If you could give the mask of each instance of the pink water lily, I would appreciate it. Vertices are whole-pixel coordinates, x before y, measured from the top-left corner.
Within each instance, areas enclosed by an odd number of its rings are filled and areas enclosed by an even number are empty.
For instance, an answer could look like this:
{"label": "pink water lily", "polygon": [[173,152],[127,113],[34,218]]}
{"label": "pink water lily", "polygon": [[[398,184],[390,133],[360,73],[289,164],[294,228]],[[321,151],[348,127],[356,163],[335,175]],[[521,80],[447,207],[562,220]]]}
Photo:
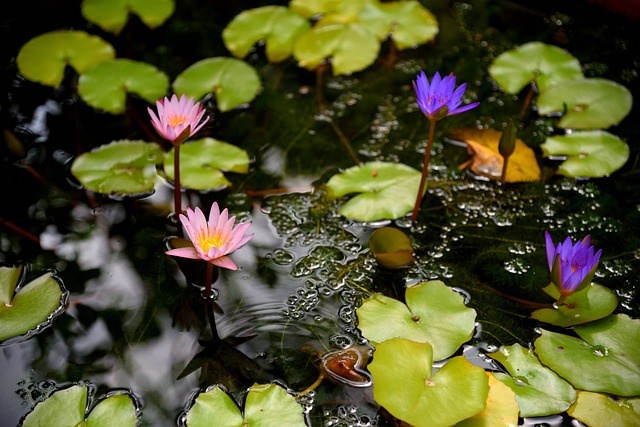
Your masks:
{"label": "pink water lily", "polygon": [[210,117],[204,118],[206,111],[198,102],[195,102],[193,97],[188,99],[184,94],[179,98],[174,94],[170,100],[166,97],[157,101],[156,103],[158,114],[156,115],[152,109],[148,108],[152,124],[161,136],[176,145],[180,144],[200,130],[208,121]]}
{"label": "pink water lily", "polygon": [[187,207],[187,216],[180,214],[180,219],[193,246],[173,249],[165,252],[169,255],[193,259],[201,259],[219,267],[226,268],[232,270],[237,270],[237,266],[227,255],[235,251],[244,245],[255,235],[246,233],[252,223],[239,223],[235,225],[235,216],[229,218],[227,208],[220,212],[218,204],[214,202],[211,208],[208,222],[201,210],[197,207],[193,210]]}

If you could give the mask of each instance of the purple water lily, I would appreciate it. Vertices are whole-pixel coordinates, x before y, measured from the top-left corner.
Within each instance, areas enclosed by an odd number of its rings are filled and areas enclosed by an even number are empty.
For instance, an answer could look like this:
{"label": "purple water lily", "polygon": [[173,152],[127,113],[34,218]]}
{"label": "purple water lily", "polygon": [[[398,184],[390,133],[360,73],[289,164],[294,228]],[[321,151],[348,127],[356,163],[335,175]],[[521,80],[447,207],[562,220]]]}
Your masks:
{"label": "purple water lily", "polygon": [[547,258],[548,263],[551,274],[551,280],[558,288],[561,294],[560,302],[569,295],[587,286],[591,283],[599,262],[602,250],[595,251],[594,247],[590,245],[590,235],[572,245],[571,237],[567,237],[564,242],[555,246],[548,232],[545,231],[545,238]]}
{"label": "purple water lily", "polygon": [[462,106],[462,97],[466,89],[467,84],[465,83],[456,88],[456,76],[452,73],[443,78],[436,72],[430,83],[423,70],[413,83],[416,95],[416,100],[422,111],[429,120],[438,120],[445,117],[461,113],[474,108],[480,104],[476,102]]}
{"label": "purple water lily", "polygon": [[445,117],[461,113],[474,108],[480,104],[477,102],[461,106],[462,98],[467,86],[465,83],[456,88],[456,77],[452,72],[443,79],[437,70],[430,83],[423,70],[413,82],[416,96],[416,100],[421,110],[429,120],[430,126],[422,172],[421,180],[419,186],[415,204],[411,216],[411,221],[416,221],[424,193],[427,176],[431,150],[435,132],[435,126],[436,122]]}

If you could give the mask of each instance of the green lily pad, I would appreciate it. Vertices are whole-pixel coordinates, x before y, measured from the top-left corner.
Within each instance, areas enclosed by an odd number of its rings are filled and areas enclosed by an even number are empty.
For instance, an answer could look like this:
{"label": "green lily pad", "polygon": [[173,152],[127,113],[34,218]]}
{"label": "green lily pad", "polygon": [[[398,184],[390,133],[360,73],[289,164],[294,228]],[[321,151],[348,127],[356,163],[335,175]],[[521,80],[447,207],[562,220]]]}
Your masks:
{"label": "green lily pad", "polygon": [[155,166],[162,161],[163,151],[157,144],[136,140],[119,140],[102,146],[90,152],[81,154],[73,161],[71,172],[85,188],[91,191],[104,194],[135,195],[147,193],[154,189],[156,175]]}
{"label": "green lily pad", "polygon": [[636,426],[640,425],[640,397],[626,398],[613,397],[603,394],[584,391],[578,391],[578,396],[576,401],[572,407],[567,411],[570,416],[587,425],[592,426],[623,427]]}
{"label": "green lily pad", "polygon": [[439,31],[438,21],[431,12],[415,0],[405,1],[387,2],[383,3],[373,2],[367,3],[359,15],[359,21],[375,32],[381,41],[389,35],[398,49],[402,50],[426,43],[434,40]]}
{"label": "green lily pad", "polygon": [[584,78],[579,61],[563,49],[539,42],[531,42],[522,45],[515,49],[504,52],[494,59],[488,70],[490,75],[507,93],[516,94],[534,80],[539,90],[543,91],[562,82]]}
{"label": "green lily pad", "polygon": [[320,16],[333,15],[338,20],[345,22],[355,20],[357,16],[365,5],[371,1],[369,0],[291,0],[289,3],[289,8],[299,14],[307,18],[312,18]]}
{"label": "green lily pad", "polygon": [[126,24],[130,13],[136,14],[146,26],[153,29],[160,26],[173,14],[175,7],[174,0],[83,0],[81,9],[82,15],[86,20],[97,25],[105,31],[115,34],[119,34]]}
{"label": "green lily pad", "polygon": [[384,219],[396,219],[402,217],[413,208],[420,183],[421,173],[413,168],[400,163],[374,161],[350,168],[339,174],[335,175],[326,183],[331,197],[339,197],[352,193],[361,193],[351,199],[343,205],[339,212],[343,216],[361,221],[374,221]]}
{"label": "green lily pad", "polygon": [[8,339],[32,333],[37,333],[48,327],[55,318],[64,312],[68,293],[60,279],[50,272],[45,273],[25,284],[21,283],[24,278],[23,266],[0,266],[0,273],[0,329],[0,343]]}
{"label": "green lily pad", "polygon": [[310,27],[309,21],[305,18],[284,6],[266,6],[247,10],[236,15],[223,31],[222,36],[225,45],[233,55],[239,58],[244,58],[249,52],[255,43],[265,40],[266,45],[266,57],[271,62],[280,62],[290,57],[295,42],[301,34],[307,31]]}
{"label": "green lily pad", "polygon": [[169,84],[167,75],[152,65],[127,59],[116,59],[99,63],[84,72],[80,75],[78,86],[78,93],[87,104],[97,109],[101,109],[113,114],[123,114],[126,109],[126,101],[127,93],[133,93],[138,95],[149,103],[154,103],[166,94]]}
{"label": "green lily pad", "polygon": [[[180,168],[181,186],[198,190],[208,190],[232,185],[224,175],[223,170],[242,174],[248,173],[249,157],[246,151],[228,143],[211,138],[206,138],[184,144],[180,148]],[[164,169],[169,179],[174,179],[174,148],[164,156]]]}
{"label": "green lily pad", "polygon": [[604,177],[614,172],[623,166],[629,158],[630,152],[628,145],[616,136],[604,131],[595,130],[574,132],[568,135],[550,136],[541,146],[544,156],[570,156],[558,167],[558,174],[575,177]]}
{"label": "green lily pad", "polygon": [[487,372],[488,377],[489,391],[485,409],[481,412],[467,419],[455,424],[455,427],[512,427],[518,425],[518,420],[519,408],[513,391],[508,386],[497,380],[492,373]]}
{"label": "green lily pad", "polygon": [[463,296],[440,281],[430,281],[406,288],[405,298],[407,305],[381,294],[375,294],[369,298],[356,310],[359,328],[364,336],[374,344],[393,338],[400,337],[419,342],[429,342],[433,347],[433,357],[437,360],[445,359],[457,351],[461,345],[470,339],[474,331],[476,311],[465,306]]}
{"label": "green lily pad", "polygon": [[533,351],[516,344],[507,347],[503,347],[497,352],[488,355],[502,364],[511,375],[495,372],[496,378],[508,386],[514,391],[519,408],[521,417],[543,416],[564,412],[576,400],[576,391],[569,383],[561,378],[554,372],[541,364]]}
{"label": "green lily pad", "polygon": [[582,326],[574,327],[575,332],[583,339],[544,330],[539,338],[534,342],[536,351],[541,361],[579,389],[612,394],[620,396],[640,396],[640,320],[632,319],[625,315],[618,313]]}
{"label": "green lily pad", "polygon": [[133,401],[131,396],[125,393],[112,394],[106,398],[101,400],[97,405],[92,408],[84,424],[87,427],[137,426],[138,422],[136,414],[136,406]]}
{"label": "green lily pad", "polygon": [[564,113],[558,124],[559,128],[584,129],[604,129],[617,124],[630,113],[632,105],[632,95],[627,88],[615,82],[600,78],[585,78],[576,80],[564,82],[555,86],[550,90],[541,91],[537,100],[538,111],[540,115],[547,115],[557,113]]}
{"label": "green lily pad", "polygon": [[215,93],[218,107],[223,113],[243,104],[252,101],[256,96],[261,88],[261,84],[259,76],[255,69],[245,62],[234,58],[218,57],[216,58],[208,58],[197,62],[186,69],[174,80],[173,85],[174,93],[182,93],[195,99],[200,99],[210,93]]}
{"label": "green lily pad", "polygon": [[374,380],[373,391],[375,400],[395,417],[415,427],[441,427],[449,426],[479,413],[485,408],[489,388],[487,375],[483,369],[473,366],[462,356],[452,358],[433,374],[431,345],[400,338],[394,338],[377,344],[373,360],[368,366]]}
{"label": "green lily pad", "polygon": [[88,385],[75,385],[55,392],[47,399],[37,404],[34,408],[25,418],[22,424],[23,427],[37,427],[51,424],[52,420],[55,420],[55,425],[61,427],[74,427],[78,426],[97,427],[120,426],[124,427],[137,425],[136,406],[131,396],[125,393],[116,393],[100,400],[85,419],[88,400]]}
{"label": "green lily pad", "polygon": [[413,247],[410,240],[406,234],[398,229],[390,227],[383,227],[374,231],[371,235],[369,241],[369,246],[376,259],[380,265],[386,268],[393,269],[405,267],[413,262]]}
{"label": "green lily pad", "polygon": [[[615,292],[606,287],[592,283],[591,285],[581,290],[570,295],[565,299],[564,303],[557,308],[545,308],[536,310],[532,313],[531,317],[540,321],[558,326],[569,327],[585,323],[603,318],[611,314],[616,309],[618,302]],[[546,293],[556,299],[560,298],[560,293],[555,285],[551,284],[544,289]]]}
{"label": "green lily pad", "polygon": [[62,83],[66,66],[70,65],[77,73],[81,73],[92,66],[101,62],[113,59],[115,55],[115,50],[111,45],[101,38],[82,31],[54,31],[36,36],[27,42],[19,52],[16,61],[20,74],[29,80],[53,87],[57,87]]}
{"label": "green lily pad", "polygon": [[300,66],[313,71],[326,60],[331,57],[331,62],[334,75],[342,75],[360,71],[373,64],[377,57],[380,49],[380,45],[375,34],[362,24],[349,22],[351,23],[338,23],[327,25],[316,26],[299,37],[294,47],[293,54]]}
{"label": "green lily pad", "polygon": [[232,398],[218,385],[205,392],[198,394],[193,404],[188,412],[186,420],[189,427],[210,427],[213,419],[217,425],[229,427],[259,426],[261,427],[306,426],[304,419],[303,408],[296,402],[294,397],[281,387],[273,383],[266,385],[255,384],[250,388],[246,397],[243,416],[240,409]]}

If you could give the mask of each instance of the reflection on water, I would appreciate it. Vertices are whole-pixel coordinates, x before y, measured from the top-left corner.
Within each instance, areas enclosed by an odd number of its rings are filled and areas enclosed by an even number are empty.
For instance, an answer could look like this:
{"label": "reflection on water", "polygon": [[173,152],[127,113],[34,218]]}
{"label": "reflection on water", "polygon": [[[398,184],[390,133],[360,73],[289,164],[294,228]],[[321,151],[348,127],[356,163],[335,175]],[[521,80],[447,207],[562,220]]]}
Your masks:
{"label": "reflection on water", "polygon": [[[142,131],[124,120],[84,109],[69,86],[47,92],[10,72],[10,110],[0,109],[28,148],[27,161],[51,180],[46,186],[14,166],[14,157],[3,158],[3,199],[0,215],[23,225],[40,237],[39,246],[4,228],[0,229],[0,262],[23,256],[35,272],[55,266],[71,294],[67,311],[48,329],[28,341],[0,347],[0,424],[10,426],[57,387],[83,380],[96,384],[98,394],[125,386],[143,400],[143,425],[172,426],[193,392],[216,381],[233,385],[237,395],[253,381],[283,380],[292,391],[303,391],[318,378],[313,356],[366,343],[357,328],[356,308],[371,291],[402,299],[407,285],[436,278],[461,291],[478,314],[476,335],[461,351],[473,363],[492,370],[497,367],[483,355],[503,343],[530,343],[537,332],[528,307],[517,302],[549,303],[541,289],[548,284],[543,232],[581,237],[588,234],[604,254],[595,279],[619,294],[619,311],[638,318],[640,193],[637,188],[637,147],[630,143],[633,161],[614,176],[588,182],[548,175],[545,182],[503,185],[456,170],[467,157],[466,149],[442,142],[450,126],[469,125],[500,127],[504,119],[520,109],[520,97],[500,93],[485,74],[487,63],[503,49],[538,36],[570,48],[593,76],[602,74],[638,89],[636,46],[612,24],[586,38],[584,32],[614,21],[599,13],[586,21],[581,13],[553,15],[538,11],[517,2],[466,2],[431,2],[443,26],[438,41],[422,50],[407,50],[390,69],[379,65],[350,76],[326,77],[327,110],[319,115],[314,102],[314,75],[292,67],[280,75],[273,66],[264,67],[264,96],[251,106],[215,116],[210,133],[243,147],[254,157],[250,176],[232,177],[234,188],[218,193],[185,192],[186,205],[207,207],[215,200],[238,215],[239,221],[253,220],[254,239],[231,256],[240,270],[223,271],[214,285],[218,292],[215,320],[222,341],[213,340],[199,288],[187,282],[174,260],[164,255],[164,238],[175,234],[175,216],[169,219],[173,192],[166,182],[159,182],[155,193],[143,199],[114,201],[71,187],[64,177],[65,160],[112,137],[139,136]],[[398,161],[418,168],[424,155],[427,126],[411,93],[411,79],[423,68],[439,66],[467,74],[470,89],[485,105],[477,117],[442,121],[433,149],[429,188],[418,225],[404,219],[362,224],[336,214],[344,200],[328,198],[320,185],[340,168],[351,166],[327,121],[339,125],[363,160]],[[333,427],[379,425],[370,389],[326,381],[302,399],[314,424]],[[415,250],[414,264],[402,271],[381,270],[366,246],[371,231],[385,225],[397,226],[410,234]],[[553,128],[551,120],[540,117],[520,136],[535,148]],[[616,129],[631,142],[638,139],[637,120],[630,118]],[[523,427],[538,425],[562,426],[562,416],[523,420]],[[191,52],[162,45],[177,57],[176,67],[188,64]],[[282,187],[303,187],[300,194],[263,195]],[[31,31],[40,33],[42,22],[36,21]],[[251,60],[260,66],[260,49]],[[183,16],[176,21],[189,28]]]}
{"label": "reflection on water", "polygon": [[[2,409],[12,426],[36,403],[34,399],[44,380],[50,380],[48,394],[72,381],[88,381],[99,386],[99,393],[114,388],[127,388],[143,400],[143,425],[166,425],[167,420],[175,419],[192,392],[215,381],[241,389],[259,381],[263,382],[284,378],[293,391],[300,391],[313,382],[318,373],[312,362],[312,355],[301,350],[310,346],[322,351],[348,347],[362,341],[355,328],[354,291],[342,289],[349,280],[360,282],[364,275],[337,271],[361,252],[357,236],[343,229],[340,234],[349,245],[343,250],[323,246],[320,238],[313,247],[306,247],[294,240],[308,240],[298,226],[276,233],[273,222],[258,209],[253,212],[255,238],[232,256],[241,268],[236,272],[223,271],[214,286],[218,292],[216,320],[218,332],[223,341],[217,344],[206,340],[206,315],[200,297],[200,289],[188,283],[167,256],[155,278],[146,276],[135,257],[147,260],[164,257],[161,247],[145,247],[130,236],[113,232],[128,217],[119,205],[106,205],[94,211],[80,204],[72,211],[71,220],[76,233],[62,233],[54,226],[48,226],[41,236],[44,248],[58,255],[61,272],[73,265],[90,276],[86,281],[68,283],[72,290],[67,311],[56,327],[30,341],[2,349]],[[330,419],[374,418],[377,407],[368,393],[328,382],[309,398],[315,406],[330,402],[330,408],[351,402],[362,402],[363,408],[342,410]],[[322,231],[327,238],[335,239],[335,235]]]}

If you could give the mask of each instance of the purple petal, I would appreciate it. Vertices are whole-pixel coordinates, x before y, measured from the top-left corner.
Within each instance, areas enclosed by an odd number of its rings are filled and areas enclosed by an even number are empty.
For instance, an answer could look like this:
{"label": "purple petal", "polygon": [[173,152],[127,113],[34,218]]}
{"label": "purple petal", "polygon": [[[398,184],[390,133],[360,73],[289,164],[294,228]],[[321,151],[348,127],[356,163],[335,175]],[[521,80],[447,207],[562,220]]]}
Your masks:
{"label": "purple petal", "polygon": [[555,256],[555,251],[554,244],[549,233],[545,230],[545,237],[546,251],[549,269],[551,270],[552,269]]}

